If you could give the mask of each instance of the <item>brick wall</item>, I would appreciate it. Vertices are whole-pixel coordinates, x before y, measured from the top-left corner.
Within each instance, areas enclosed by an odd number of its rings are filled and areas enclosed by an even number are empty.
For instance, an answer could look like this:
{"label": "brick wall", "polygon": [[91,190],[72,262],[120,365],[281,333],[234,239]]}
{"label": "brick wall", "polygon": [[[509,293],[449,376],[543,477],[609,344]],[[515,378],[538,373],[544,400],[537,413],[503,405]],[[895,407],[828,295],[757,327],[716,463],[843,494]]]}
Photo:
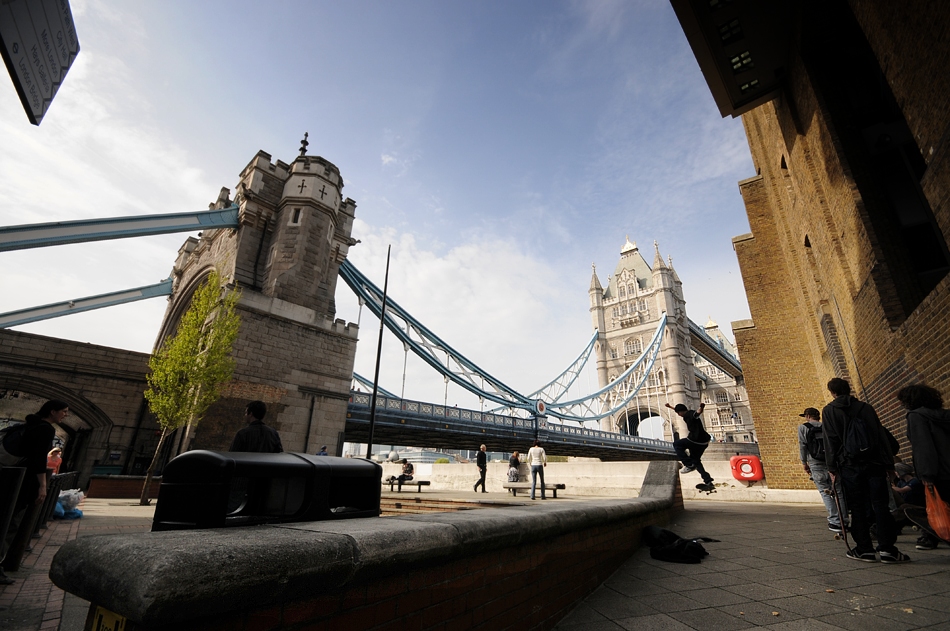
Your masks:
{"label": "brick wall", "polygon": [[[808,67],[800,41],[794,44],[787,70],[787,88],[782,97],[742,116],[758,177],[741,184],[753,238],[737,239],[736,250],[752,313],[752,323],[735,331],[770,487],[801,488],[809,482],[799,473],[792,432],[805,405],[819,408],[831,398],[823,387],[829,378],[845,373],[859,396],[875,406],[886,426],[902,441],[902,457],[910,456],[903,424],[904,413],[892,398],[901,386],[922,380],[950,396],[950,329],[945,322],[950,309],[950,278],[946,277],[909,313],[904,264],[893,254],[893,244],[874,208],[881,200],[865,196],[867,168],[849,158],[842,130],[835,127],[832,97],[823,93],[815,75],[830,58]],[[950,241],[950,167],[947,158],[950,85],[946,69],[950,53],[950,14],[941,3],[912,2],[910,6],[878,0],[850,0],[850,5],[892,90],[928,167],[920,183],[944,239]]]}

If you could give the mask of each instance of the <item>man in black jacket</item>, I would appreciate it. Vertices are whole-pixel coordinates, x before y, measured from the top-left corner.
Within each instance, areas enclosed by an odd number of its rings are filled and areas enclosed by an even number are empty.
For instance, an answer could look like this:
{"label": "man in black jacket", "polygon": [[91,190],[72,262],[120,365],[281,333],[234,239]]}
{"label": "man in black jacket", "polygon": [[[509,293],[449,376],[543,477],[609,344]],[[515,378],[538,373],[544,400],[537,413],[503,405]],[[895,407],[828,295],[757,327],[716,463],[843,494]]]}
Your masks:
{"label": "man in black jacket", "polygon": [[[840,476],[851,515],[851,526],[849,530],[855,542],[855,548],[847,553],[848,558],[869,562],[880,561],[884,563],[903,563],[911,560],[895,547],[897,528],[889,509],[890,481],[894,476],[894,454],[884,429],[873,407],[852,397],[849,382],[839,378],[832,378],[826,386],[835,399],[823,408],[822,412],[826,457],[829,471],[833,482]],[[877,556],[869,532],[869,514],[872,509],[875,516],[878,537]]]}
{"label": "man in black jacket", "polygon": [[666,402],[666,407],[673,409],[675,413],[681,417],[687,426],[687,437],[676,440],[673,444],[678,458],[684,466],[679,473],[684,474],[697,471],[701,474],[704,486],[710,486],[713,480],[712,476],[706,471],[701,462],[701,458],[709,444],[711,437],[704,428],[701,416],[706,404],[701,403],[697,411],[689,410],[685,404],[677,404],[675,407]]}
{"label": "man in black jacket", "polygon": [[487,468],[487,462],[486,445],[482,444],[476,458],[476,463],[479,473],[480,478],[475,484],[473,490],[477,492],[479,485],[481,485],[483,493],[487,492],[485,487]]}
{"label": "man in black jacket", "polygon": [[280,436],[276,430],[265,425],[262,420],[266,414],[266,405],[260,401],[252,401],[247,405],[244,418],[248,425],[237,432],[235,436],[229,451],[236,452],[278,453],[283,452]]}

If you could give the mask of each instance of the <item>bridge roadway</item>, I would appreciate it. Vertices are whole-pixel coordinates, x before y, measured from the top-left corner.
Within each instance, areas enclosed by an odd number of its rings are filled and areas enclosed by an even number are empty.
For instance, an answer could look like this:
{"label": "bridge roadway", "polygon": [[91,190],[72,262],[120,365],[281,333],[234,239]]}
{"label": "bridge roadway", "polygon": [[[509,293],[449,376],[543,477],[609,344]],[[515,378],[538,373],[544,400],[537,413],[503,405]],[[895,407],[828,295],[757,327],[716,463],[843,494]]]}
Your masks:
{"label": "bridge roadway", "polygon": [[[476,449],[484,443],[489,451],[506,452],[519,451],[525,454],[535,438],[540,439],[548,455],[595,457],[605,461],[663,460],[676,458],[672,443],[660,440],[571,426],[545,420],[527,419],[383,396],[377,396],[374,443],[435,448]],[[345,435],[347,442],[368,442],[371,393],[351,391],[347,412]]]}

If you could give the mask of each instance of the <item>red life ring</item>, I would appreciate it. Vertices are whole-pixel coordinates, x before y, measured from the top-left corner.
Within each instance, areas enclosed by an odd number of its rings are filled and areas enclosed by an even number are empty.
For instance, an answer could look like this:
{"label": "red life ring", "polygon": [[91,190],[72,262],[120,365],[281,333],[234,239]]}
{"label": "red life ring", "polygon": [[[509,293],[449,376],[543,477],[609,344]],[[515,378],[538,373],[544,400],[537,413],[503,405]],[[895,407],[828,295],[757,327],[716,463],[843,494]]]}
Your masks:
{"label": "red life ring", "polygon": [[760,460],[757,456],[751,455],[737,455],[730,458],[730,465],[733,477],[738,480],[743,481],[756,481],[764,479],[764,471]]}

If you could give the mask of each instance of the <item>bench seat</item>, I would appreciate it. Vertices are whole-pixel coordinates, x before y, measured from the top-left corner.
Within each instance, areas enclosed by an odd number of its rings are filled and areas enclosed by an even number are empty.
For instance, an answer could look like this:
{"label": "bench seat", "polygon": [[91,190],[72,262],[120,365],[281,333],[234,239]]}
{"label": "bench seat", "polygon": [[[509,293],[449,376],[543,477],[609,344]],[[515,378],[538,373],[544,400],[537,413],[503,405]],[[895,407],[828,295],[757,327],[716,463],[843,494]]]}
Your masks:
{"label": "bench seat", "polygon": [[[517,496],[517,490],[530,490],[531,486],[531,482],[505,482],[502,487],[511,491],[514,496]],[[565,484],[561,483],[547,483],[543,486],[545,491],[551,491],[554,499],[557,499],[557,491],[566,489]]]}
{"label": "bench seat", "polygon": [[401,493],[401,487],[417,485],[417,492],[421,492],[421,486],[430,486],[430,481],[422,480],[403,481],[401,486],[397,480],[392,481],[383,481],[382,484],[390,486],[390,492],[393,492],[395,487],[399,487],[397,490]]}

